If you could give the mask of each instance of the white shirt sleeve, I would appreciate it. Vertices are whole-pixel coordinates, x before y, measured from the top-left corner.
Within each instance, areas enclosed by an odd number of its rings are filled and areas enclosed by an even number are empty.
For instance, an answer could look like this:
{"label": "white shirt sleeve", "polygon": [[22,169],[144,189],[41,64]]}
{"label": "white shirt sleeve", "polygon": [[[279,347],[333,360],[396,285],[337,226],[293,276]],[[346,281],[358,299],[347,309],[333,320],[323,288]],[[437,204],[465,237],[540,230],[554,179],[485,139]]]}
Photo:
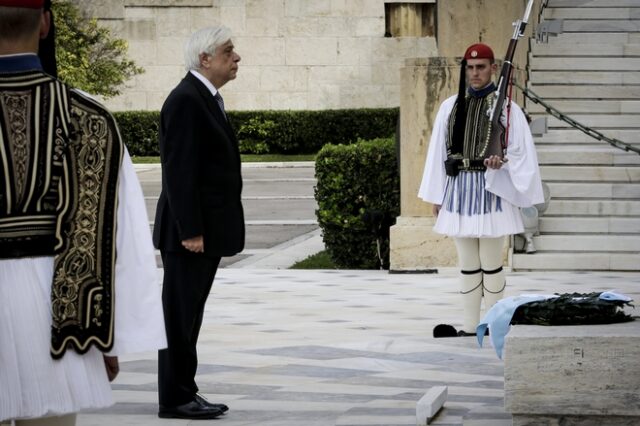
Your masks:
{"label": "white shirt sleeve", "polygon": [[430,140],[421,184],[418,193],[418,197],[427,202],[434,204],[441,205],[443,200],[446,181],[446,174],[444,166],[444,162],[447,156],[446,151],[446,146],[448,123],[448,119],[456,100],[457,96],[452,96],[443,102],[436,116]]}
{"label": "white shirt sleeve", "polygon": [[499,169],[489,169],[485,172],[486,184],[485,188],[516,206],[521,207],[527,207],[544,202],[544,198],[537,156],[532,136],[525,115],[515,103],[512,103],[508,143],[506,157],[509,161]]}
{"label": "white shirt sleeve", "polygon": [[129,155],[125,147],[119,178],[117,218],[115,285],[115,310],[114,343],[113,348],[109,355],[117,356],[129,353],[161,349],[166,347],[166,339],[160,286],[157,271],[154,248],[152,243],[149,223],[142,190]]}

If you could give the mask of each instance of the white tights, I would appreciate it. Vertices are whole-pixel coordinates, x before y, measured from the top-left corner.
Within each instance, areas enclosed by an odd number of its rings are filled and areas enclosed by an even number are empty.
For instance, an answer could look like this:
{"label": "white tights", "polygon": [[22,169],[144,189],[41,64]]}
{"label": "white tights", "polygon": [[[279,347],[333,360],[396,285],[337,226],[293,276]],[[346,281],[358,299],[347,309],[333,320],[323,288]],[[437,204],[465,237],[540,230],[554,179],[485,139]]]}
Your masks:
{"label": "white tights", "polygon": [[[13,425],[18,426],[75,426],[76,422],[76,414],[74,413],[72,414],[58,416],[29,419],[14,420]],[[0,425],[12,425],[11,421],[6,421],[4,422],[0,422]]]}
{"label": "white tights", "polygon": [[482,297],[484,295],[486,311],[502,298],[506,283],[502,266],[502,254],[504,242],[504,237],[497,238],[454,238],[458,254],[459,264],[461,271],[461,289],[463,308],[463,331],[470,333],[475,332],[476,327],[480,320],[480,312]]}

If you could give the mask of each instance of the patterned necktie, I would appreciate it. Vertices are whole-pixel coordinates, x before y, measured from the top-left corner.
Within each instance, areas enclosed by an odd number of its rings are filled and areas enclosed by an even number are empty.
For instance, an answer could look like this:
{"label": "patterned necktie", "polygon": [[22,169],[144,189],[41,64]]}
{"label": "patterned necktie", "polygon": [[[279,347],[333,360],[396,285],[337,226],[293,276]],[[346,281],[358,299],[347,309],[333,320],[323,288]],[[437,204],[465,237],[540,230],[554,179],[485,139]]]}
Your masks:
{"label": "patterned necktie", "polygon": [[227,118],[225,110],[224,103],[223,99],[219,92],[215,92],[217,93],[214,96],[215,100],[216,100],[219,107],[221,111],[224,118],[228,121]]}

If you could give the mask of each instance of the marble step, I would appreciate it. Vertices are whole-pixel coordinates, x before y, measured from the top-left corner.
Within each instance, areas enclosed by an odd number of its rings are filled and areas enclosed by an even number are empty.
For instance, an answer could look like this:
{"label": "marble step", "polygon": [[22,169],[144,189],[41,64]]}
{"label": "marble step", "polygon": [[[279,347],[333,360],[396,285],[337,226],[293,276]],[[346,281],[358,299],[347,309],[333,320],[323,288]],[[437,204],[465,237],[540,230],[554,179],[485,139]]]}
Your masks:
{"label": "marble step", "polygon": [[640,98],[640,85],[617,86],[597,85],[541,85],[539,84],[531,87],[532,91],[549,104],[553,104],[553,100],[590,99],[594,101],[607,100],[623,100],[628,99],[635,100]]}
{"label": "marble step", "polygon": [[636,252],[640,253],[640,238],[636,235],[611,235],[607,234],[597,235],[560,235],[542,235],[534,237],[534,244],[537,250],[543,252],[564,252],[568,251],[573,252]]}
{"label": "marble step", "polygon": [[609,200],[557,199],[552,197],[548,207],[544,214],[546,216],[608,216],[631,217],[636,217],[640,216],[640,201],[636,200]]}
{"label": "marble step", "polygon": [[563,19],[563,32],[575,32],[579,33],[586,32],[590,33],[605,32],[640,32],[640,20],[636,19],[625,20],[609,19],[586,20],[578,19]]}
{"label": "marble step", "polygon": [[640,154],[630,153],[611,147],[591,146],[578,147],[572,146],[559,146],[537,146],[538,163],[542,165],[597,165],[602,166],[625,165],[636,165],[640,166]]}
{"label": "marble step", "polygon": [[[623,155],[640,155],[637,151],[640,150],[640,142],[628,144],[629,143],[622,142],[627,149],[615,147],[603,141],[598,141],[593,138],[593,141],[575,142],[565,142],[542,140],[536,140],[535,144],[538,149],[544,148],[563,147],[572,148],[577,150],[589,147],[595,147],[610,146],[615,149],[619,149]],[[636,164],[636,161],[632,159],[621,158],[616,160],[615,164],[630,165]],[[558,161],[546,163],[541,163],[544,165],[567,165],[567,162]]]}
{"label": "marble step", "polygon": [[531,44],[531,54],[535,57],[554,57],[558,56],[571,57],[635,57],[640,56],[640,45],[636,44],[591,44],[587,46],[578,47],[574,44],[562,44],[558,43],[536,44]]}
{"label": "marble step", "polygon": [[[554,100],[550,105],[565,114],[586,113],[621,114],[640,113],[640,100],[606,100],[596,102],[589,100]],[[545,113],[545,109],[542,105],[527,101],[527,111],[530,113]]]}
{"label": "marble step", "polygon": [[[543,135],[535,138],[536,145],[543,144],[552,144],[556,145],[569,144],[579,144],[590,145],[609,146],[606,142],[598,140],[589,136],[577,129],[568,128],[566,129],[551,129]],[[610,138],[614,138],[626,143],[640,145],[640,130],[630,129],[606,129],[608,130],[600,132]]]}
{"label": "marble step", "polygon": [[[538,44],[561,45],[587,45],[582,47],[587,49],[589,45],[598,44],[635,44],[640,43],[640,33],[617,33],[563,33],[549,37],[548,43],[538,43]],[[531,44],[537,43],[535,40],[531,40]]]}
{"label": "marble step", "polygon": [[545,217],[544,214],[540,217],[539,225],[541,234],[556,234],[560,233],[567,234],[591,234],[595,233],[634,234],[640,234],[640,218],[634,217],[573,217],[569,216],[565,217]]}
{"label": "marble step", "polygon": [[513,254],[511,260],[511,266],[514,271],[530,271],[534,270],[543,271],[559,270],[600,271],[614,270],[621,271],[636,271],[640,270],[640,253],[620,253],[598,252],[578,252],[560,253],[554,252],[548,253],[542,252],[538,252],[534,254]]}
{"label": "marble step", "polygon": [[548,5],[549,8],[560,8],[564,7],[573,8],[589,7],[598,8],[627,7],[638,7],[638,0],[549,0]]}
{"label": "marble step", "polygon": [[[616,129],[640,129],[640,114],[580,114],[576,113],[569,116],[574,120],[583,125],[597,130]],[[548,117],[547,124],[549,129],[567,128],[572,126],[559,118],[552,117]],[[548,114],[530,113],[531,117],[534,119],[540,116],[544,116]]]}
{"label": "marble step", "polygon": [[592,7],[566,7],[553,7],[545,9],[544,14],[545,19],[621,19],[625,20],[634,19],[640,19],[640,8],[636,7],[600,7],[596,8]]}
{"label": "marble step", "polygon": [[630,167],[620,166],[558,166],[540,165],[541,176],[544,181],[551,182],[606,182],[629,183],[640,183],[640,167],[628,166]]}
{"label": "marble step", "polygon": [[552,197],[566,199],[587,199],[591,198],[602,199],[640,199],[640,183],[593,183],[595,182],[581,183],[547,182]]}
{"label": "marble step", "polygon": [[542,70],[593,71],[603,71],[607,72],[622,71],[633,71],[640,68],[640,58],[636,57],[598,58],[580,57],[536,57],[534,61],[529,65],[532,71]]}

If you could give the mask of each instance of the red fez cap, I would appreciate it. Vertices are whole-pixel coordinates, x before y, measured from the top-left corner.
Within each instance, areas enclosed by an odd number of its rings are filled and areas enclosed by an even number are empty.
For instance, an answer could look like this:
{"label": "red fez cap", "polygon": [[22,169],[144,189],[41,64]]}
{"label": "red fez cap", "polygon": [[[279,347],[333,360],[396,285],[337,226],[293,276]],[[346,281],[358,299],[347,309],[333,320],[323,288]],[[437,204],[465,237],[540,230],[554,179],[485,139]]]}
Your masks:
{"label": "red fez cap", "polygon": [[21,8],[27,8],[36,9],[43,8],[44,4],[44,0],[0,0],[0,6],[12,7]]}
{"label": "red fez cap", "polygon": [[492,61],[494,60],[494,54],[492,50],[488,45],[481,43],[477,43],[469,46],[464,55],[464,60],[475,59],[488,59]]}

